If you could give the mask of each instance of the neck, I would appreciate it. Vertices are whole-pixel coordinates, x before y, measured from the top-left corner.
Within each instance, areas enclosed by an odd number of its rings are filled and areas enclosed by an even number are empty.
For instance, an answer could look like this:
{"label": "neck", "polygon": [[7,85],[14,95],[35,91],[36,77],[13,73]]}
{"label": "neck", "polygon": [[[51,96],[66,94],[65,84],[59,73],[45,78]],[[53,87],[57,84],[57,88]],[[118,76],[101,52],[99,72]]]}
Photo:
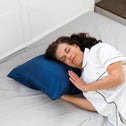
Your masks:
{"label": "neck", "polygon": [[81,70],[83,69],[82,66],[82,62],[81,65],[77,68]]}

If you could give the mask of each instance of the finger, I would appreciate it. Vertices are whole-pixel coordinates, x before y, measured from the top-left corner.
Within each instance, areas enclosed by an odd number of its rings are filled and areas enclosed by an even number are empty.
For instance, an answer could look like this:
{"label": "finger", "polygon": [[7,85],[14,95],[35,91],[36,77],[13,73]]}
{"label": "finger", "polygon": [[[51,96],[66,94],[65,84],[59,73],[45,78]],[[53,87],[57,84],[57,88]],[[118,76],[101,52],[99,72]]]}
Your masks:
{"label": "finger", "polygon": [[81,90],[78,84],[71,78],[68,79],[74,84],[75,88],[76,87]]}
{"label": "finger", "polygon": [[75,77],[79,77],[78,76],[75,72],[71,71],[69,72],[74,75]]}
{"label": "finger", "polygon": [[69,73],[70,78],[71,78],[75,81],[77,79],[73,74]]}
{"label": "finger", "polygon": [[70,77],[69,79],[75,86],[75,80]]}
{"label": "finger", "polygon": [[73,71],[69,71],[69,73],[68,73],[70,77],[75,78],[73,79],[78,79],[79,78],[77,74],[76,75]]}

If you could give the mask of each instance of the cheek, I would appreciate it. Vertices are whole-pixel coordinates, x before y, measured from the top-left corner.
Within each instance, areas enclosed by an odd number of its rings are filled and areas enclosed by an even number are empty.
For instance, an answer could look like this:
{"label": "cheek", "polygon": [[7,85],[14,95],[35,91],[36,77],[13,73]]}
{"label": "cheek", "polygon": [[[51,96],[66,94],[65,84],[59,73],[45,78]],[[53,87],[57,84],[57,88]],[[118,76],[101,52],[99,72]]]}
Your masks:
{"label": "cheek", "polygon": [[69,66],[73,67],[73,63],[69,60],[65,60],[67,61],[63,62]]}
{"label": "cheek", "polygon": [[79,64],[83,62],[83,55],[79,53],[76,59],[76,63]]}
{"label": "cheek", "polygon": [[73,47],[71,50],[71,53],[75,53],[76,51],[75,47],[74,49]]}
{"label": "cheek", "polygon": [[66,59],[64,63],[68,65],[70,64],[70,60]]}

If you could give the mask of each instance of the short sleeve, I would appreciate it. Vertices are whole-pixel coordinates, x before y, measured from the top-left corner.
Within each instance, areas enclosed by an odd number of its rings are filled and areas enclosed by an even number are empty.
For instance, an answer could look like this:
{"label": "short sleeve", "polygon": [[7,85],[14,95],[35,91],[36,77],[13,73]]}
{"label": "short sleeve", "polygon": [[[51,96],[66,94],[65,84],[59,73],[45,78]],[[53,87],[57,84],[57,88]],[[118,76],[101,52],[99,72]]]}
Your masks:
{"label": "short sleeve", "polygon": [[100,60],[101,65],[103,65],[106,70],[107,68],[110,64],[111,64],[115,62],[122,61],[126,61],[126,57],[122,56],[124,55],[116,49],[110,45],[103,43],[99,44],[99,46],[97,48],[97,55],[99,62]]}

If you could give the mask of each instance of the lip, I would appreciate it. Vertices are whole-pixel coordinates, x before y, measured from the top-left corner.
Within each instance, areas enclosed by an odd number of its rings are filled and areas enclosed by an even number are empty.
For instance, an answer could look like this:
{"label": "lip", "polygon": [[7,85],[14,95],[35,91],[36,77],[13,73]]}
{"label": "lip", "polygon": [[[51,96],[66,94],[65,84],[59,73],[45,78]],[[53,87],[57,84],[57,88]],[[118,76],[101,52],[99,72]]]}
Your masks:
{"label": "lip", "polygon": [[75,55],[72,60],[73,63],[76,57],[76,55]]}

